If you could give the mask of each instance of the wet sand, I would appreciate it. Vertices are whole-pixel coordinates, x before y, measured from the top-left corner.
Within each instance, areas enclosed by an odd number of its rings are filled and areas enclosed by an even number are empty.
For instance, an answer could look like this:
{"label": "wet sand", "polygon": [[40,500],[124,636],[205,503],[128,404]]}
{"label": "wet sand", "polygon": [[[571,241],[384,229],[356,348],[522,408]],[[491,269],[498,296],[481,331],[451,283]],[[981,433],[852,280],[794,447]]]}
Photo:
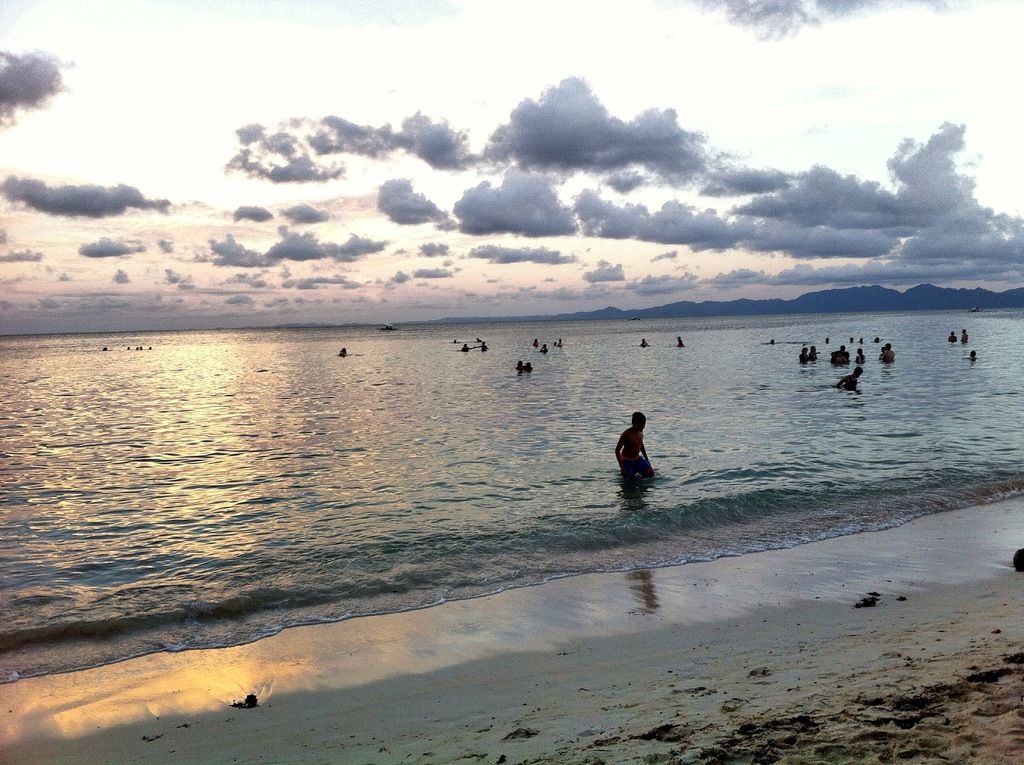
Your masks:
{"label": "wet sand", "polygon": [[[0,763],[475,763],[1018,762],[1024,744],[1024,576],[1011,569],[1012,552],[1024,545],[1024,500],[1019,499],[923,518],[896,529],[850,536],[793,548],[651,571],[582,576],[413,612],[291,629],[271,638],[236,648],[156,654],[102,668],[0,685]],[[259,700],[255,708],[230,707],[249,693]]]}

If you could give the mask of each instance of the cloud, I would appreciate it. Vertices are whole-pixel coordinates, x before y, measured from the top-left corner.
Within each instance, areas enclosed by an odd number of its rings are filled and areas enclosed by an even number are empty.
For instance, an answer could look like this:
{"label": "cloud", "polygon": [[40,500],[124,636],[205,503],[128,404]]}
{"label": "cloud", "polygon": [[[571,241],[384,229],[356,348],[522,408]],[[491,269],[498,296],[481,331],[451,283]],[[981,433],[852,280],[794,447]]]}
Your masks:
{"label": "cloud", "polygon": [[329,259],[341,262],[354,262],[367,255],[382,251],[387,245],[387,241],[376,241],[354,235],[341,244],[320,241],[313,233],[295,233],[282,226],[279,230],[281,239],[270,247],[265,254],[244,247],[229,233],[223,241],[210,240],[210,247],[213,257],[200,256],[197,260],[204,262],[208,260],[218,266],[253,268],[266,268],[285,261],[312,261]]}
{"label": "cloud", "polygon": [[412,277],[422,279],[432,279],[449,278],[455,275],[450,270],[443,268],[435,268],[431,269],[418,269],[412,273]]}
{"label": "cloud", "polygon": [[513,110],[508,123],[499,127],[492,135],[484,153],[489,160],[515,163],[520,169],[568,172],[579,171],[611,175],[621,187],[630,185],[629,176],[618,174],[625,170],[642,168],[665,180],[679,182],[691,180],[703,171],[707,161],[703,134],[682,130],[674,110],[649,109],[628,122],[612,116],[594,95],[585,81],[579,78],[569,78],[543,92],[538,102],[527,98]]}
{"label": "cloud", "polygon": [[264,222],[273,218],[273,214],[265,208],[258,206],[240,206],[233,212],[233,219],[236,223],[241,220],[248,220],[256,222]]}
{"label": "cloud", "polygon": [[6,230],[0,228],[0,244],[6,244],[8,240]]}
{"label": "cloud", "polygon": [[174,242],[170,240],[166,239],[157,239],[157,245],[161,252],[165,254],[169,254],[174,252]]}
{"label": "cloud", "polygon": [[656,262],[662,260],[675,260],[678,255],[677,251],[673,250],[666,252],[662,253],[652,258],[652,262]]}
{"label": "cloud", "polygon": [[0,127],[13,125],[19,111],[43,108],[50,98],[61,90],[63,86],[59,61],[44,53],[31,53],[20,56],[0,50]]}
{"label": "cloud", "polygon": [[613,264],[604,260],[600,260],[594,270],[584,273],[583,279],[591,283],[621,281],[625,280],[622,264]]}
{"label": "cloud", "polygon": [[113,281],[118,284],[126,284],[130,283],[130,278],[128,274],[122,269],[118,269],[113,278]]}
{"label": "cloud", "polygon": [[353,281],[345,276],[338,275],[336,276],[321,276],[287,280],[282,283],[282,287],[303,290],[309,290],[318,289],[322,286],[327,285],[339,285],[346,289],[355,289],[361,286],[358,282]]}
{"label": "cloud", "polygon": [[685,274],[680,276],[662,275],[657,276],[649,275],[642,279],[631,282],[626,285],[627,289],[641,295],[660,295],[678,293],[693,288],[700,280],[692,274]]}
{"label": "cloud", "polygon": [[605,180],[614,190],[622,194],[625,194],[645,184],[647,180],[643,174],[633,170],[625,170],[611,173]]}
{"label": "cloud", "polygon": [[267,288],[269,284],[262,274],[250,274],[242,272],[235,274],[224,281],[224,284],[243,284],[255,289],[262,289]]}
{"label": "cloud", "polygon": [[181,290],[189,290],[196,289],[191,276],[187,275],[182,275],[177,273],[171,269],[165,269],[165,280],[167,284],[174,285]]}
{"label": "cloud", "polygon": [[247,294],[236,294],[225,299],[224,303],[231,305],[250,305],[253,303],[253,299]]}
{"label": "cloud", "polygon": [[226,170],[238,172],[254,178],[268,180],[274,183],[299,183],[322,182],[335,179],[343,175],[344,167],[333,164],[321,164],[313,159],[313,151],[308,142],[283,130],[270,134],[260,124],[251,124],[238,129],[236,133],[241,145],[237,153],[226,165]]}
{"label": "cloud", "polygon": [[313,207],[307,204],[301,203],[285,209],[281,212],[292,224],[313,224],[327,221],[330,217],[327,212]]}
{"label": "cloud", "polygon": [[705,196],[720,197],[739,196],[772,192],[787,188],[790,183],[791,175],[778,170],[741,167],[728,167],[710,171],[707,175],[700,193]]}
{"label": "cloud", "polygon": [[397,132],[389,124],[379,127],[360,125],[338,116],[329,116],[317,121],[305,119],[291,119],[271,132],[259,124],[246,125],[236,131],[240,146],[236,154],[227,165],[227,169],[277,183],[300,182],[321,182],[341,177],[345,171],[344,165],[324,158],[348,154],[384,160],[396,151],[404,151],[422,160],[435,169],[453,170],[467,167],[478,159],[468,152],[466,133],[452,129],[445,121],[436,122],[418,113],[405,119]]}
{"label": "cloud", "polygon": [[443,257],[448,255],[450,250],[449,245],[443,243],[431,242],[420,244],[419,249],[420,254],[425,257]]}
{"label": "cloud", "polygon": [[382,212],[393,222],[404,225],[415,225],[432,221],[444,225],[449,223],[449,216],[423,195],[413,191],[412,182],[406,179],[391,179],[381,185],[378,192],[377,202],[378,210]]}
{"label": "cloud", "polygon": [[34,210],[58,216],[100,218],[122,215],[130,208],[159,211],[165,213],[170,205],[169,200],[152,200],[145,198],[136,188],[121,184],[115,187],[103,187],[92,185],[67,185],[51,188],[39,180],[9,176],[0,187],[0,191],[12,202],[19,202]]}
{"label": "cloud", "polygon": [[263,267],[269,265],[268,259],[262,254],[246,248],[235,240],[232,234],[227,234],[223,241],[210,240],[209,245],[213,256],[212,263],[217,266],[246,267]]}
{"label": "cloud", "polygon": [[399,271],[390,279],[390,283],[398,284],[402,284],[410,280],[411,277],[407,274],[401,271]]}
{"label": "cloud", "polygon": [[83,256],[93,258],[120,257],[125,255],[146,252],[146,247],[138,240],[118,240],[102,237],[99,241],[81,246],[78,251]]}
{"label": "cloud", "polygon": [[761,37],[776,38],[795,33],[804,26],[821,24],[825,22],[861,12],[905,6],[926,6],[940,11],[949,5],[948,0],[685,0],[691,4],[698,4],[702,9],[723,10],[731,23],[756,29]]}
{"label": "cloud", "polygon": [[735,225],[724,219],[711,209],[701,211],[677,201],[666,202],[659,211],[652,213],[643,205],[633,204],[618,205],[601,199],[595,191],[584,191],[576,198],[575,210],[580,219],[584,235],[620,239],[630,238],[663,244],[683,244],[696,251],[709,250],[722,251],[736,246],[743,237],[744,227]]}
{"label": "cloud", "polygon": [[530,237],[565,235],[575,233],[577,229],[571,210],[560,202],[549,180],[541,176],[510,171],[505,177],[500,187],[496,188],[486,181],[465,192],[453,209],[460,221],[459,231],[471,234],[514,233]]}
{"label": "cloud", "polygon": [[954,157],[965,149],[965,126],[944,123],[925,143],[904,139],[887,163],[894,190],[819,166],[793,176],[788,187],[774,193],[758,195],[731,212],[748,220],[754,228],[745,237],[745,245],[755,251],[782,252],[798,258],[854,257],[863,258],[893,257],[905,260],[940,262],[974,257],[975,269],[984,261],[1001,270],[1024,256],[1024,222],[1018,217],[997,214],[976,201],[974,180],[958,171]]}
{"label": "cloud", "polygon": [[11,252],[4,255],[0,255],[0,262],[7,263],[32,262],[39,262],[44,258],[42,253],[25,250],[21,251]]}
{"label": "cloud", "polygon": [[444,121],[436,123],[418,112],[403,121],[402,130],[399,134],[403,147],[435,169],[462,169],[476,159],[467,150],[467,135],[463,132],[454,130]]}
{"label": "cloud", "polygon": [[508,264],[528,262],[552,265],[564,264],[576,262],[576,257],[563,255],[559,252],[543,248],[530,249],[526,248],[510,248],[493,245],[484,245],[472,249],[467,257],[484,259],[495,264]]}
{"label": "cloud", "polygon": [[294,233],[282,228],[280,232],[282,239],[271,247],[265,255],[272,264],[284,260],[303,261],[310,260],[331,259],[342,262],[353,262],[369,254],[382,251],[387,245],[387,241],[375,241],[353,235],[343,244],[322,242],[312,233]]}

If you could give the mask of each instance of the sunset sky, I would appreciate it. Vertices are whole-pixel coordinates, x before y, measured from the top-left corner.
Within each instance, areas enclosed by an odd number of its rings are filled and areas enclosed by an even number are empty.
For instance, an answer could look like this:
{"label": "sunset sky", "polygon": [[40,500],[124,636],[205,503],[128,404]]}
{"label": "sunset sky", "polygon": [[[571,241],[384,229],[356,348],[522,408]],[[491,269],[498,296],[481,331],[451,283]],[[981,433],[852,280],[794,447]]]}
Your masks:
{"label": "sunset sky", "polygon": [[506,316],[659,305],[680,300],[786,297],[821,288],[877,284],[903,289],[922,282],[1000,290],[1021,285],[1024,268],[1022,201],[1024,110],[1018,86],[1024,2],[1003,0],[633,0],[628,2],[421,0],[4,0],[0,5],[0,334],[352,322],[387,323],[458,316]]}

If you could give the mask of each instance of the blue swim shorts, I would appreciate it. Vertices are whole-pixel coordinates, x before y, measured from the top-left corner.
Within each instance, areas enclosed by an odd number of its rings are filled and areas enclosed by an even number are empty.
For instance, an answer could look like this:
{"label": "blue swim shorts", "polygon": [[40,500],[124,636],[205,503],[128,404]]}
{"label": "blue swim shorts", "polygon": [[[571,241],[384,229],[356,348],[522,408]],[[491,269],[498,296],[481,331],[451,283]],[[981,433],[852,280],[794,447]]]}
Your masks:
{"label": "blue swim shorts", "polygon": [[623,460],[622,465],[623,473],[625,480],[630,480],[635,477],[642,474],[646,471],[651,469],[651,466],[647,459],[640,455],[636,459],[630,460]]}

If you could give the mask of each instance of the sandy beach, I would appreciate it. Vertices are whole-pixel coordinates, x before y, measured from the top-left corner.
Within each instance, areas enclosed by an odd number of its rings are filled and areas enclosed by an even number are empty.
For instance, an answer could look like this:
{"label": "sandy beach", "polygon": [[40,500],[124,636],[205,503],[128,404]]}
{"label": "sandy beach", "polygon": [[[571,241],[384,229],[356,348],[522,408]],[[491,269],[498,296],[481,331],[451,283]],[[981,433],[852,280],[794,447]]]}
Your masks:
{"label": "sandy beach", "polygon": [[[1012,571],[1012,554],[1024,544],[1024,499],[924,517],[895,529],[855,535],[779,550],[649,571],[580,576],[417,611],[292,629],[249,645],[223,649],[153,654],[110,666],[0,685],[0,761],[7,763],[627,763],[1019,762],[1024,748],[1024,575]],[[255,708],[231,707],[250,693],[259,699]]]}

